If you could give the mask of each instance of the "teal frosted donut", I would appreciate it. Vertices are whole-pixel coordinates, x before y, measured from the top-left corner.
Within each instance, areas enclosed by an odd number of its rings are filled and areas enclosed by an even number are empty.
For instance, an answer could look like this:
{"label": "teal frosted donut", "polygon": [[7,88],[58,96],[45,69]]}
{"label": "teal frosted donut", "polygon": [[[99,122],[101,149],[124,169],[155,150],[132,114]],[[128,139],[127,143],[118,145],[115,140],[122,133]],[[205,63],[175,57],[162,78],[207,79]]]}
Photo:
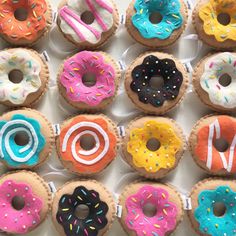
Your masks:
{"label": "teal frosted donut", "polygon": [[185,4],[180,0],[134,0],[130,5],[127,11],[127,16],[126,25],[131,36],[137,41],[147,46],[153,47],[157,47],[168,46],[168,44],[173,44],[179,37],[184,30],[187,17],[187,12]]}
{"label": "teal frosted donut", "polygon": [[236,182],[231,180],[217,179],[207,179],[197,184],[193,190],[191,195],[192,203],[192,209],[189,214],[190,219],[192,224],[194,228],[200,235],[215,236],[232,236],[236,235]]}

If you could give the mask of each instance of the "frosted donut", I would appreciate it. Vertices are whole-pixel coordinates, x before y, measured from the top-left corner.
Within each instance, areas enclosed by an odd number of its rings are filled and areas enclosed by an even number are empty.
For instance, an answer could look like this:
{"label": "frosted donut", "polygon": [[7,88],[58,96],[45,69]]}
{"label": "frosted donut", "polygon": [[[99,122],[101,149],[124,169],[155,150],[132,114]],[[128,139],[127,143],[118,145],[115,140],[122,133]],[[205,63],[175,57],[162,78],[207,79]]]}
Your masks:
{"label": "frosted donut", "polygon": [[53,131],[52,126],[46,118],[42,114],[37,111],[29,109],[22,110],[17,110],[6,113],[0,117],[0,161],[9,168],[14,169],[30,169],[38,166],[42,164],[47,160],[51,153],[54,140],[54,135]]}
{"label": "frosted donut", "polygon": [[[115,204],[111,194],[103,185],[98,182],[94,180],[83,180],[79,181],[72,181],[64,185],[59,189],[55,195],[53,203],[52,212],[52,217],[54,225],[59,233],[63,236],[67,236],[78,235],[93,236],[97,235],[101,236],[106,234],[114,220],[115,216]],[[87,210],[86,214],[82,215],[82,209]],[[81,209],[80,206],[85,206]]]}
{"label": "frosted donut", "polygon": [[175,43],[181,35],[186,27],[188,14],[186,4],[181,0],[169,0],[171,1],[163,0],[132,0],[127,10],[126,15],[126,26],[129,33],[135,41],[139,42],[145,46],[153,48],[158,48],[167,47]]}
{"label": "frosted donut", "polygon": [[236,118],[224,115],[215,116],[215,115],[211,116],[204,117],[198,121],[196,125],[193,128],[189,139],[190,149],[193,157],[196,163],[204,170],[211,174],[218,175],[227,175],[231,174],[236,173],[236,167],[235,162],[236,154],[235,150],[236,142]]}
{"label": "frosted donut", "polygon": [[122,148],[124,156],[125,161],[140,174],[148,178],[160,178],[165,176],[172,170],[177,167],[179,161],[183,155],[185,147],[185,139],[182,130],[176,122],[170,119],[161,117],[155,117],[147,116],[135,120],[130,123],[126,129],[126,135],[123,141]]}
{"label": "frosted donut", "polygon": [[106,108],[113,100],[116,94],[119,84],[121,76],[120,70],[117,64],[111,56],[103,52],[82,51],[71,57],[66,60],[61,67],[58,77],[58,84],[59,90],[64,99],[71,105],[77,109],[87,110],[94,111],[100,110]]}
{"label": "frosted donut", "polygon": [[190,196],[192,200],[192,209],[188,211],[188,215],[193,228],[198,235],[207,236],[227,236],[235,235],[236,231],[236,225],[235,221],[236,211],[236,195],[235,180],[231,180],[215,178],[213,179],[206,179],[197,183],[193,188],[191,192]]}
{"label": "frosted donut", "polygon": [[194,87],[201,101],[207,105],[214,110],[221,111],[235,111],[236,107],[236,53],[224,52],[222,53],[217,53],[209,56],[203,59],[196,67],[193,76],[193,81]]}
{"label": "frosted donut", "polygon": [[8,0],[2,0],[0,6],[0,36],[8,42],[14,45],[31,45],[37,43],[39,39],[43,37],[49,30],[51,26],[52,22],[52,17],[51,6],[47,0],[28,0],[30,1],[22,0],[14,0],[16,1]]}
{"label": "frosted donut", "polygon": [[45,63],[37,52],[30,49],[17,48],[13,49],[8,49],[0,52],[0,103],[4,105],[12,107],[21,106],[32,106],[39,101],[46,91],[49,78],[49,72],[47,64]]}
{"label": "frosted donut", "polygon": [[114,123],[107,117],[103,115],[79,115],[64,122],[61,126],[61,132],[59,136],[56,141],[58,155],[64,166],[70,171],[83,175],[89,175],[101,172],[104,169],[114,160],[117,154],[118,141],[118,136],[116,127]]}
{"label": "frosted donut", "polygon": [[138,58],[134,60],[128,68],[125,75],[125,88],[128,95],[131,100],[138,108],[146,113],[153,114],[163,114],[177,106],[182,100],[187,88],[188,84],[188,77],[185,69],[183,65],[176,59],[172,56],[168,54],[156,52],[150,52],[139,56]]}
{"label": "frosted donut", "polygon": [[156,236],[165,236],[169,235],[174,232],[177,227],[182,220],[183,214],[183,209],[182,202],[181,198],[179,194],[175,189],[170,186],[162,184],[150,182],[139,182],[137,183],[129,184],[123,191],[120,196],[119,203],[122,207],[122,216],[120,219],[121,225],[128,235],[137,236],[145,235]]}
{"label": "frosted donut", "polygon": [[42,178],[35,173],[31,172],[23,171],[13,172],[1,176],[0,181],[0,230],[5,232],[9,234],[24,234],[28,233],[33,230],[41,224],[46,218],[51,206],[52,196],[49,187]]}
{"label": "frosted donut", "polygon": [[235,28],[236,22],[235,14],[236,8],[236,2],[233,0],[201,0],[197,2],[197,3],[193,12],[193,24],[195,28],[200,39],[205,43],[214,48],[219,49],[231,49],[236,48],[236,26]]}
{"label": "frosted donut", "polygon": [[58,25],[65,38],[77,46],[81,48],[96,48],[100,47],[108,41],[118,28],[119,22],[119,17],[116,5],[112,0],[64,0],[59,4],[58,13]]}

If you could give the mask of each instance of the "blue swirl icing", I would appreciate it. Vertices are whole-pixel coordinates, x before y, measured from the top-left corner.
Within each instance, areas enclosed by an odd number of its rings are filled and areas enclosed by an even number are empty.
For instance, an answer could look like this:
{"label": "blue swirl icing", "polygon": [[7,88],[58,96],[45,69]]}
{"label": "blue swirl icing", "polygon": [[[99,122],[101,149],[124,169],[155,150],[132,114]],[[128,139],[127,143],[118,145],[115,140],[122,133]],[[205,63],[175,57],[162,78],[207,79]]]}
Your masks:
{"label": "blue swirl icing", "polygon": [[[180,8],[181,6],[179,0],[136,0],[134,6],[136,10],[136,14],[132,16],[132,23],[138,30],[142,36],[147,39],[155,38],[163,40],[169,38],[173,31],[181,27],[183,23],[183,18],[180,12]],[[162,15],[162,21],[157,24],[153,24],[149,19],[151,14],[157,12]]]}
{"label": "blue swirl icing", "polygon": [[[18,167],[22,165],[32,166],[37,164],[39,160],[39,155],[46,143],[46,141],[40,130],[41,130],[41,126],[39,122],[33,118],[29,118],[20,114],[16,114],[18,115],[14,115],[10,121],[0,121],[0,159],[2,158],[8,165],[14,167]],[[29,140],[28,144],[24,146],[19,146],[15,141],[15,137],[18,132],[24,132],[28,134]]]}
{"label": "blue swirl icing", "polygon": [[[194,215],[200,226],[200,231],[205,234],[215,236],[231,236],[236,235],[236,192],[232,191],[231,187],[225,186],[221,186],[213,190],[206,190],[201,192],[198,197],[198,202],[199,206],[195,210]],[[226,213],[222,216],[218,217],[214,214],[213,207],[215,203],[223,203],[226,208]]]}

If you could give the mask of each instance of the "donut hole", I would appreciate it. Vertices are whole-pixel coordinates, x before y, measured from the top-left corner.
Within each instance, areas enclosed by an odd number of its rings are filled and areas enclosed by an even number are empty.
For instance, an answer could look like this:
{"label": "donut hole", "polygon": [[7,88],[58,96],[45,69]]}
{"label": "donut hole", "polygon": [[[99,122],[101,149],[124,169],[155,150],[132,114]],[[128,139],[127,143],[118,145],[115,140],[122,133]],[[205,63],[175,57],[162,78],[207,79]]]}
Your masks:
{"label": "donut hole", "polygon": [[164,85],[164,81],[162,77],[160,76],[155,76],[151,77],[151,78],[149,82],[149,84],[153,89],[157,90],[161,89]]}
{"label": "donut hole", "polygon": [[230,25],[231,19],[231,18],[229,14],[227,13],[220,13],[217,17],[218,22],[222,25],[227,26],[229,23]]}
{"label": "donut hole", "polygon": [[226,87],[230,85],[232,81],[232,79],[230,75],[226,73],[222,75],[219,77],[219,84],[223,86],[224,87]]}
{"label": "donut hole", "polygon": [[16,134],[14,138],[15,143],[20,146],[24,146],[28,144],[29,142],[29,137],[27,133],[23,131],[21,131],[17,133]]}
{"label": "donut hole", "polygon": [[82,83],[87,87],[93,87],[96,83],[96,75],[92,73],[87,73],[83,75],[82,79]]}
{"label": "donut hole", "polygon": [[27,9],[26,9],[22,7],[17,9],[16,9],[14,13],[14,16],[16,20],[21,21],[25,21],[28,17],[28,13]]}
{"label": "donut hole", "polygon": [[83,135],[80,139],[80,145],[82,149],[86,150],[90,150],[94,148],[96,144],[96,142],[93,136],[91,135]]}
{"label": "donut hole", "polygon": [[86,11],[82,13],[81,18],[81,19],[85,24],[90,25],[94,22],[95,19],[94,14],[90,11]]}
{"label": "donut hole", "polygon": [[77,218],[82,220],[87,218],[89,215],[90,211],[88,206],[84,204],[82,204],[78,205],[75,209],[75,212],[74,213]]}
{"label": "donut hole", "polygon": [[226,207],[224,203],[220,202],[216,202],[215,204],[214,202],[213,208],[213,212],[215,216],[220,217],[224,216],[226,212]]}
{"label": "donut hole", "polygon": [[222,138],[216,139],[215,138],[214,144],[213,144],[216,149],[220,152],[224,152],[229,148],[229,144],[228,144],[227,140],[221,137]]}
{"label": "donut hole", "polygon": [[148,140],[146,144],[146,147],[151,151],[156,151],[160,148],[161,144],[159,140],[155,138],[152,138]]}
{"label": "donut hole", "polygon": [[142,210],[143,210],[144,215],[148,217],[154,217],[156,215],[157,211],[157,209],[155,205],[150,203],[148,203],[144,205]]}
{"label": "donut hole", "polygon": [[149,17],[149,21],[153,24],[158,24],[162,21],[163,17],[159,12],[154,12],[152,13],[151,13]]}
{"label": "donut hole", "polygon": [[10,71],[8,75],[9,80],[13,83],[17,84],[21,82],[23,80],[24,76],[23,72],[17,69],[13,69],[15,70]]}
{"label": "donut hole", "polygon": [[16,210],[19,211],[23,209],[25,205],[25,201],[23,197],[19,196],[15,196],[15,198],[14,196],[11,202],[12,207]]}

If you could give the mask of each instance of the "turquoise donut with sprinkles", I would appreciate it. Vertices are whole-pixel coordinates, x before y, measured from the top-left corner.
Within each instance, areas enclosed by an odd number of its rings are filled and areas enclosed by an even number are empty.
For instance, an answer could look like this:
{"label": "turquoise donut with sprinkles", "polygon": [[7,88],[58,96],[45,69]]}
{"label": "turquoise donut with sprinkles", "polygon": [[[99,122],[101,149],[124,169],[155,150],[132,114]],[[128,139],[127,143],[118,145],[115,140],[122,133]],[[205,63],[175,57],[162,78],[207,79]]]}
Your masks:
{"label": "turquoise donut with sprinkles", "polygon": [[[223,185],[211,190],[207,190],[201,191],[198,197],[198,206],[194,212],[194,216],[196,220],[199,224],[199,231],[205,235],[218,236],[231,236],[236,235],[236,193],[228,186],[223,186]],[[215,214],[214,208],[216,204],[220,204],[224,206],[224,213],[219,215]]]}

